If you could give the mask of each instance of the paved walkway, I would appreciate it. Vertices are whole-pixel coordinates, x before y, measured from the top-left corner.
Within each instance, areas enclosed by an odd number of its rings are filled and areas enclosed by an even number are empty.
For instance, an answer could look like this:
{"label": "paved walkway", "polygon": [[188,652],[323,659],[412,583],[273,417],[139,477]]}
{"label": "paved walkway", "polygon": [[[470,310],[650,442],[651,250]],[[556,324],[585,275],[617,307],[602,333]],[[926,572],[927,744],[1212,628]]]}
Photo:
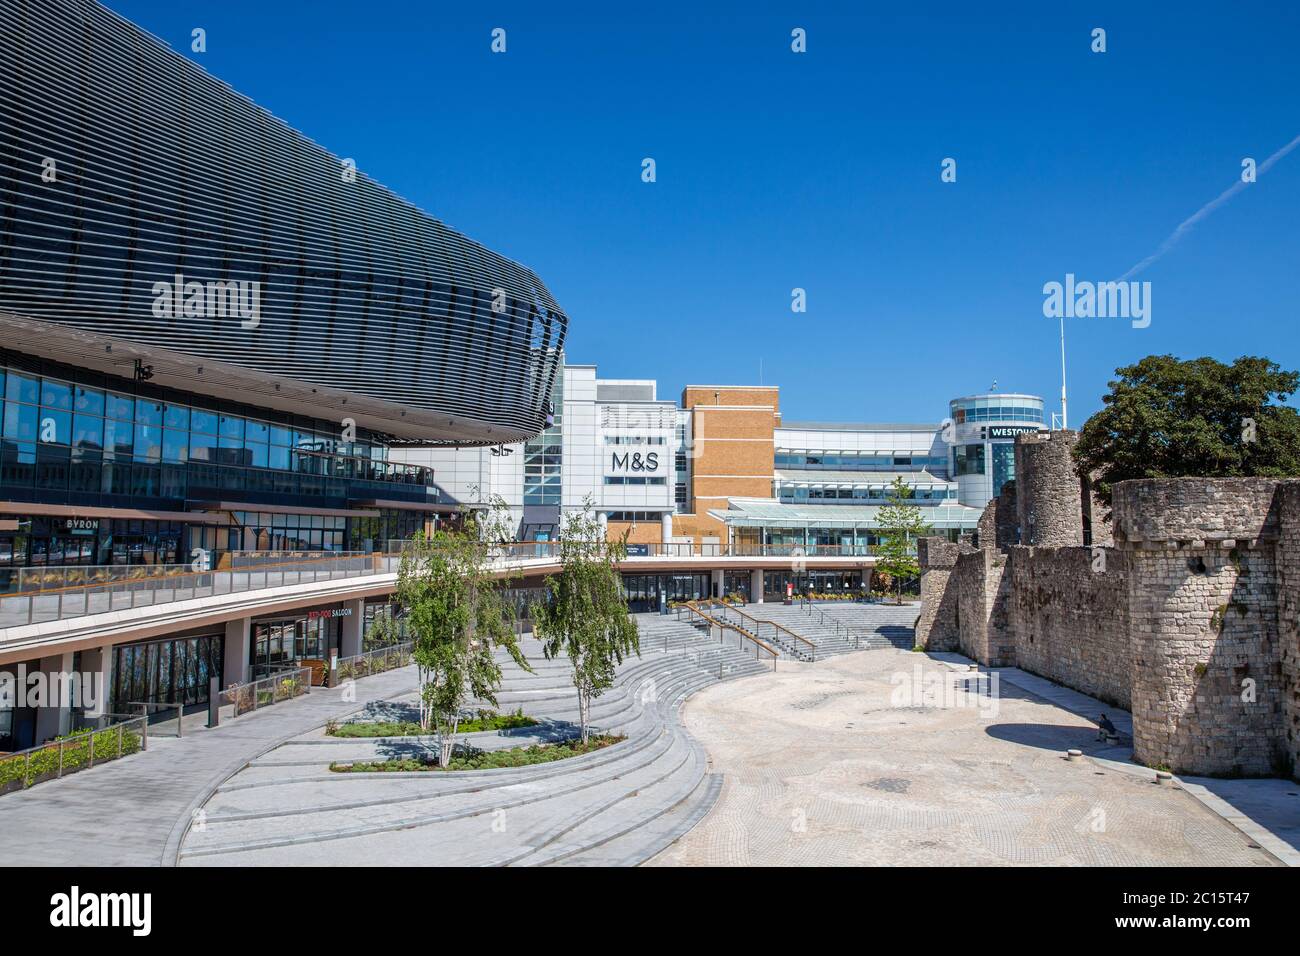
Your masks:
{"label": "paved walkway", "polygon": [[3,829],[3,863],[10,866],[143,866],[174,865],[181,839],[193,813],[225,779],[252,760],[286,740],[363,708],[368,702],[415,691],[417,685],[414,666],[357,680],[355,702],[343,702],[341,689],[314,688],[309,694],[226,722],[216,729],[190,732],[188,719],[185,738],[151,737],[148,751],[0,797],[0,825]]}
{"label": "paved walkway", "polygon": [[[719,801],[697,827],[650,861],[650,865],[1208,865],[1275,866],[1280,861],[1184,790],[1154,785],[1151,772],[1119,771],[1115,746],[1098,750],[1093,720],[1104,709],[1123,733],[1127,716],[1086,697],[1021,672],[1003,676],[995,713],[987,700],[951,697],[946,705],[926,689],[931,678],[962,679],[951,664],[906,651],[882,650],[849,655],[704,689],[685,705],[683,721],[725,778]],[[1089,759],[1065,761],[1065,750],[1082,749]]]}

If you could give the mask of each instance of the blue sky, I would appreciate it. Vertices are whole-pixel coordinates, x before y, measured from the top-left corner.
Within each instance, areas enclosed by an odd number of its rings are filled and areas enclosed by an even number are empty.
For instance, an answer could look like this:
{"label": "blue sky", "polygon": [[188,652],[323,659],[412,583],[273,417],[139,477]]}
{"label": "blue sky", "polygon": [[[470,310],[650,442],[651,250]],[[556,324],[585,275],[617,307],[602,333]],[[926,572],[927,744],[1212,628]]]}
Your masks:
{"label": "blue sky", "polygon": [[[571,318],[569,361],[598,364],[604,377],[657,377],[661,396],[675,398],[686,383],[750,384],[779,384],[787,419],[938,421],[949,398],[989,387],[1042,394],[1054,408],[1059,394],[1058,325],[1041,313],[1045,281],[1114,279],[1157,249],[1176,226],[1239,179],[1244,156],[1261,161],[1300,134],[1300,100],[1296,93],[1300,6],[1276,3],[922,3],[651,4],[312,2],[109,0],[109,4],[321,144],[443,221],[537,271]],[[1205,220],[1136,279],[1152,282],[1152,323],[1142,330],[1121,319],[1067,319],[1072,426],[1097,409],[1112,370],[1153,352],[1230,359],[1256,353],[1300,369],[1300,152],[1299,148]],[[190,53],[192,28],[207,30],[207,53]],[[792,28],[806,29],[808,53],[790,52]],[[507,53],[489,52],[494,27],[507,30]],[[1094,26],[1108,31],[1104,55],[1089,50]],[[807,290],[807,313],[789,310],[794,287]],[[957,159],[957,182],[939,180],[944,157]],[[656,159],[657,183],[641,182],[642,158]]]}

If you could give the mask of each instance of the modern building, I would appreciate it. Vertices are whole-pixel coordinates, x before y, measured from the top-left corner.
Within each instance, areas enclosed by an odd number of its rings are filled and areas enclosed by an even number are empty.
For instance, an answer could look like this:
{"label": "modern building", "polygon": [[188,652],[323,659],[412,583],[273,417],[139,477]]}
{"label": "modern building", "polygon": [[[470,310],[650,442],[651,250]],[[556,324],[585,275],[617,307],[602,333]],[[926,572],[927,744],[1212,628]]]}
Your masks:
{"label": "modern building", "polygon": [[[234,554],[247,551],[368,552],[427,528],[455,508],[431,469],[397,461],[396,448],[534,441],[546,427],[568,320],[536,275],[412,206],[132,24],[91,0],[0,3],[0,583],[0,593],[40,584],[43,569],[141,564],[226,566]],[[276,611],[232,631],[224,625],[111,646],[117,702],[205,698],[210,673],[235,682],[284,661],[323,656],[364,609],[329,606]],[[0,716],[0,750],[47,735],[12,713]],[[0,631],[0,667],[66,668],[63,654],[29,660],[6,648],[10,628]]]}
{"label": "modern building", "polygon": [[[592,504],[613,537],[626,533],[635,553],[672,553],[672,548],[734,556],[870,555],[879,538],[879,513],[899,479],[936,533],[954,540],[975,530],[985,504],[1014,473],[1014,461],[1005,454],[1018,432],[1042,428],[1043,401],[1033,396],[993,393],[952,400],[950,419],[938,423],[872,424],[782,421],[778,386],[689,385],[678,403],[659,400],[655,381],[601,379],[592,365],[566,365],[554,398],[555,423],[530,443],[482,448],[401,450],[401,461],[433,470],[451,499],[480,508],[496,496],[510,507],[519,541],[553,540],[566,514]],[[719,580],[705,573],[650,579],[638,571],[624,575],[634,606],[654,606],[656,594],[681,599],[737,592],[756,599],[781,595],[789,582],[799,589],[839,590],[862,586],[861,568],[803,569],[796,572],[766,570],[761,581],[742,568]]]}

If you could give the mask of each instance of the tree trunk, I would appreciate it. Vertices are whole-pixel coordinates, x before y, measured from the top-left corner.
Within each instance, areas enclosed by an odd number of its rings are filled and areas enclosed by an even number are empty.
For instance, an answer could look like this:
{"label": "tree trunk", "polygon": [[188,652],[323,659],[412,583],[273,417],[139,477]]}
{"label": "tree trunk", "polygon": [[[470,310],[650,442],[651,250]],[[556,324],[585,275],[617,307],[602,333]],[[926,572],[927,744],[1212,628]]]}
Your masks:
{"label": "tree trunk", "polygon": [[579,711],[581,730],[581,740],[584,746],[588,743],[589,737],[589,725],[590,699],[588,691],[583,687],[578,687],[579,705]]}
{"label": "tree trunk", "polygon": [[439,764],[444,770],[448,767],[454,752],[455,737],[458,727],[459,717],[458,713],[453,719],[447,731],[440,736],[440,757]]}

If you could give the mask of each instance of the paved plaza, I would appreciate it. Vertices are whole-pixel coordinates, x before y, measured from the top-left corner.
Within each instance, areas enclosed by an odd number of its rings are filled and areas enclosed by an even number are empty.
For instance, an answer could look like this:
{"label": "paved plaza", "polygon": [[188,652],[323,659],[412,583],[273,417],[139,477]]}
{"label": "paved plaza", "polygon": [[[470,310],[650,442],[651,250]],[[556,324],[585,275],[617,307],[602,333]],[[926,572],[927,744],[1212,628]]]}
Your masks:
{"label": "paved plaza", "polygon": [[850,655],[705,689],[686,703],[683,721],[689,733],[704,746],[724,782],[718,803],[697,827],[649,863],[653,865],[911,865],[1174,865],[1271,866],[1279,862],[1185,791],[1154,785],[1151,772],[1109,761],[1064,761],[1068,748],[1096,751],[1096,728],[1085,719],[1001,679],[997,717],[984,717],[975,707],[894,706],[895,673],[913,685],[913,668],[960,677],[950,665],[908,652],[881,650]]}

